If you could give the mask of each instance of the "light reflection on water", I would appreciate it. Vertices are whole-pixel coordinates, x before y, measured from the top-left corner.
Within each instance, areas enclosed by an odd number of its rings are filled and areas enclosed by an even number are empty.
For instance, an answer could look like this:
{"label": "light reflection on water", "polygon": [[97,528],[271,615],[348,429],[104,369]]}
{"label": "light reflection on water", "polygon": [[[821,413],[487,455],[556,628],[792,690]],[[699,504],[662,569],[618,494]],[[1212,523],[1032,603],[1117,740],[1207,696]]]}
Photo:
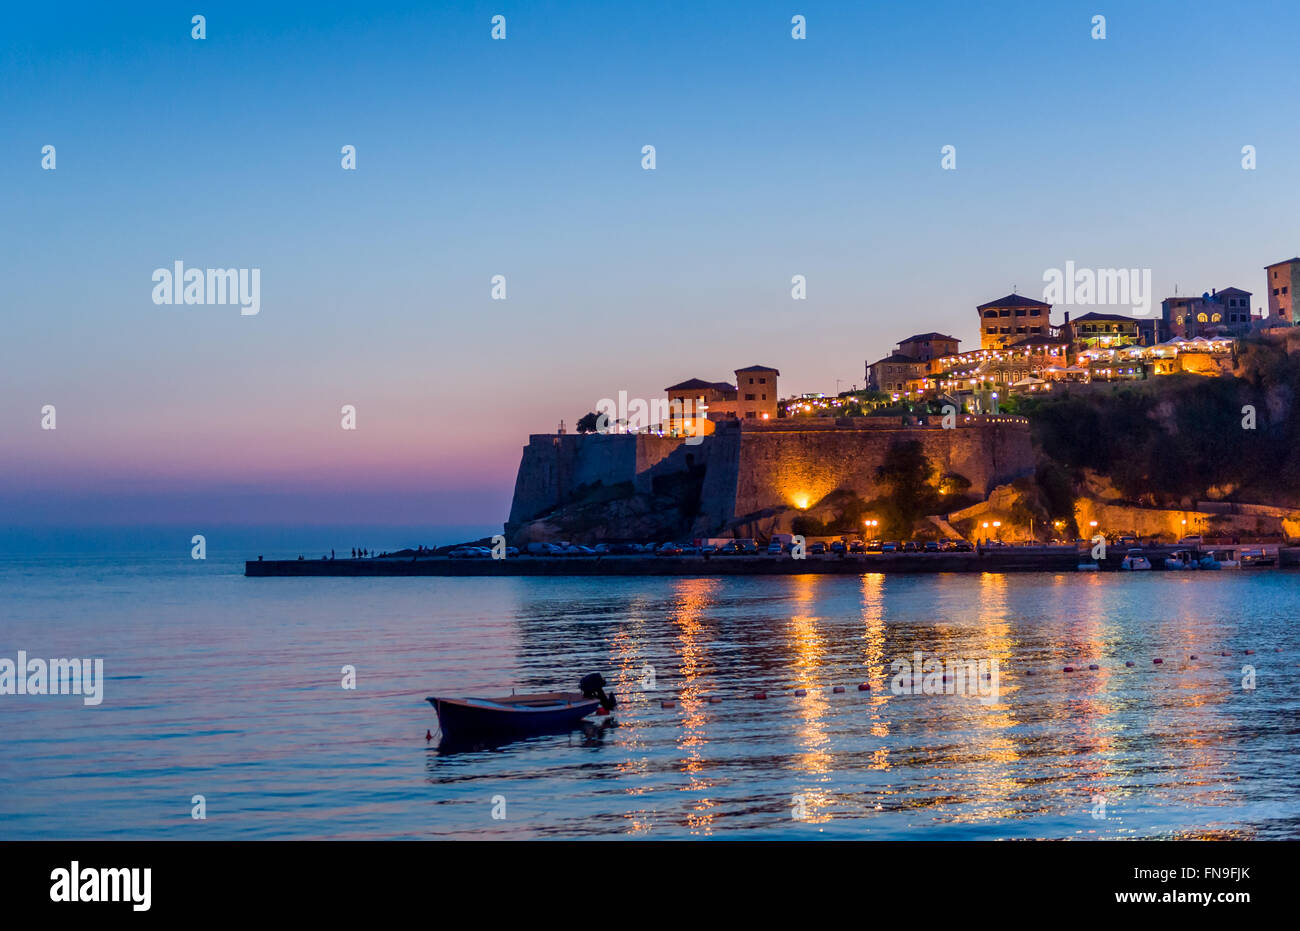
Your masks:
{"label": "light reflection on water", "polygon": [[[689,579],[242,579],[233,566],[197,568],[182,562],[40,571],[11,561],[0,566],[0,655],[103,656],[109,681],[103,706],[87,710],[74,698],[0,696],[7,751],[0,759],[0,837],[806,837],[889,838],[1299,836],[1293,758],[1299,747],[1295,575],[1279,572],[898,576]],[[592,669],[603,671],[621,695],[616,723],[476,752],[444,754],[422,738],[436,723],[424,695],[567,688]],[[889,662],[916,651],[942,658],[997,658],[1000,696],[990,704],[959,696],[891,694]],[[208,821],[189,818],[193,794],[207,796]],[[357,667],[357,691],[338,687],[345,663]],[[1240,685],[1245,663],[1259,670],[1254,692]],[[506,819],[490,817],[496,796],[506,799]],[[1105,800],[1105,819],[1092,817],[1098,797]],[[652,666],[656,690],[640,687]]]}

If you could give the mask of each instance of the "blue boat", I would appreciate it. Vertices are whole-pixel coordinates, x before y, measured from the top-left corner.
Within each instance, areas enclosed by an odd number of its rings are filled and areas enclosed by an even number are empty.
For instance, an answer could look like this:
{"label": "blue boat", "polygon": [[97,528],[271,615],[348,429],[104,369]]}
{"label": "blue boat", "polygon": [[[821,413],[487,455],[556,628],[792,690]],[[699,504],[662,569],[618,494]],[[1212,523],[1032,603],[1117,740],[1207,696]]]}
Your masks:
{"label": "blue boat", "polygon": [[591,674],[581,681],[582,692],[554,692],[491,698],[457,698],[430,696],[426,699],[434,706],[444,738],[457,739],[496,735],[521,735],[563,732],[576,727],[582,719],[603,707],[610,711],[615,705],[614,697],[603,692],[604,680],[599,674]]}

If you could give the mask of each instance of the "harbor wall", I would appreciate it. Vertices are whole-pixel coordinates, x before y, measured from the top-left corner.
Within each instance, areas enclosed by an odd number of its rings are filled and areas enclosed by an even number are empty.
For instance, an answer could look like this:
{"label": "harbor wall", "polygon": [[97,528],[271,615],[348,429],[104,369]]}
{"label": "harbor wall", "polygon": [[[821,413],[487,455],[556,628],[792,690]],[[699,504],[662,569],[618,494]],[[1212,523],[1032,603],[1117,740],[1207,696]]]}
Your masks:
{"label": "harbor wall", "polygon": [[994,487],[1034,471],[1035,461],[1028,425],[1022,418],[972,418],[946,430],[937,423],[916,425],[894,418],[848,418],[837,421],[799,421],[762,427],[726,424],[711,437],[699,528],[756,527],[756,534],[787,529],[791,515],[812,508],[833,491],[848,490],[867,500],[880,495],[876,472],[895,443],[916,440],[939,473],[957,473],[970,480],[972,492],[986,496]]}
{"label": "harbor wall", "polygon": [[916,439],[938,473],[959,473],[971,482],[972,491],[981,495],[1034,469],[1035,460],[1027,422],[1019,417],[960,417],[956,426],[945,430],[935,417],[926,425],[904,418],[851,418],[752,424],[741,421],[721,421],[713,433],[694,446],[679,438],[644,435],[533,435],[523,451],[507,528],[508,537],[526,523],[571,501],[576,492],[601,482],[606,488],[627,484],[630,492],[650,494],[655,476],[686,472],[702,463],[706,467],[694,529],[697,535],[728,532],[751,537],[789,529],[791,519],[836,490],[849,490],[868,500],[880,494],[874,474],[894,444]]}

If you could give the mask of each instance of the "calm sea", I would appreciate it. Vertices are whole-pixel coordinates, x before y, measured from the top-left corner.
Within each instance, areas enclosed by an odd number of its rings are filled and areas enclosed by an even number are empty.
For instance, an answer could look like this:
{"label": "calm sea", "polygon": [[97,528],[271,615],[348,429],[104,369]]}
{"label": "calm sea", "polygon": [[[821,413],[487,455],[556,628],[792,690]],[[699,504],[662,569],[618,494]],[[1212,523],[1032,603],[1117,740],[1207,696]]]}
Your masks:
{"label": "calm sea", "polygon": [[[103,704],[87,708],[78,696],[0,696],[0,838],[418,838],[675,837],[900,839],[1299,836],[1300,670],[1300,576],[1287,571],[672,579],[244,579],[242,559],[445,542],[479,535],[480,529],[436,533],[320,529],[209,533],[207,560],[190,559],[189,531],[6,534],[0,541],[0,657],[103,657]],[[445,753],[425,733],[438,727],[424,696],[570,688],[588,671],[602,671],[622,697],[612,724],[473,752]],[[988,703],[962,695],[893,694],[889,663],[917,652],[940,659],[998,660],[998,696]],[[341,688],[343,666],[356,667],[356,689]],[[206,820],[190,815],[197,795],[204,796]]]}

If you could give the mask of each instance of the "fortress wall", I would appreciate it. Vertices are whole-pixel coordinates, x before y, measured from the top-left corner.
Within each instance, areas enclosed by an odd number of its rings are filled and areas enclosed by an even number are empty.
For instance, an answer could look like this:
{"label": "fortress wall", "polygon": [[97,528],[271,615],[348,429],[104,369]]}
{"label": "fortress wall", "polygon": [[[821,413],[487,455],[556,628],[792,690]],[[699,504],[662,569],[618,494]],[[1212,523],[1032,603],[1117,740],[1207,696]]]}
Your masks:
{"label": "fortress wall", "polygon": [[[936,426],[904,426],[899,420],[867,419],[849,426],[798,424],[734,429],[735,453],[719,448],[710,459],[703,508],[715,527],[777,507],[810,508],[835,489],[850,489],[867,500],[878,494],[874,475],[892,444],[901,440],[920,440],[925,454],[941,472],[958,472],[972,481],[972,491],[985,496],[993,487],[1033,470],[1035,461],[1027,425],[1013,420],[965,425],[946,430]],[[714,475],[715,461],[725,473],[732,457],[735,461],[733,475]],[[714,439],[725,439],[721,431]]]}
{"label": "fortress wall", "polygon": [[909,425],[896,418],[854,418],[840,421],[804,421],[763,426],[725,421],[699,445],[691,446],[680,439],[645,435],[533,435],[523,451],[508,525],[519,525],[562,504],[582,485],[632,483],[637,492],[650,493],[655,476],[683,471],[701,463],[707,465],[696,528],[701,532],[719,531],[741,518],[771,517],[788,509],[811,507],[832,491],[845,487],[868,499],[878,495],[874,475],[894,441],[920,439],[926,456],[942,472],[957,472],[972,481],[972,491],[985,496],[996,486],[1032,471],[1035,462],[1027,424],[1007,417],[962,422],[954,429]]}
{"label": "fortress wall", "polygon": [[582,486],[601,483],[607,487],[631,481],[638,492],[650,492],[653,476],[686,469],[690,461],[703,462],[703,444],[695,447],[685,446],[681,439],[637,434],[532,434],[521,456],[508,524],[518,524],[558,506]]}

